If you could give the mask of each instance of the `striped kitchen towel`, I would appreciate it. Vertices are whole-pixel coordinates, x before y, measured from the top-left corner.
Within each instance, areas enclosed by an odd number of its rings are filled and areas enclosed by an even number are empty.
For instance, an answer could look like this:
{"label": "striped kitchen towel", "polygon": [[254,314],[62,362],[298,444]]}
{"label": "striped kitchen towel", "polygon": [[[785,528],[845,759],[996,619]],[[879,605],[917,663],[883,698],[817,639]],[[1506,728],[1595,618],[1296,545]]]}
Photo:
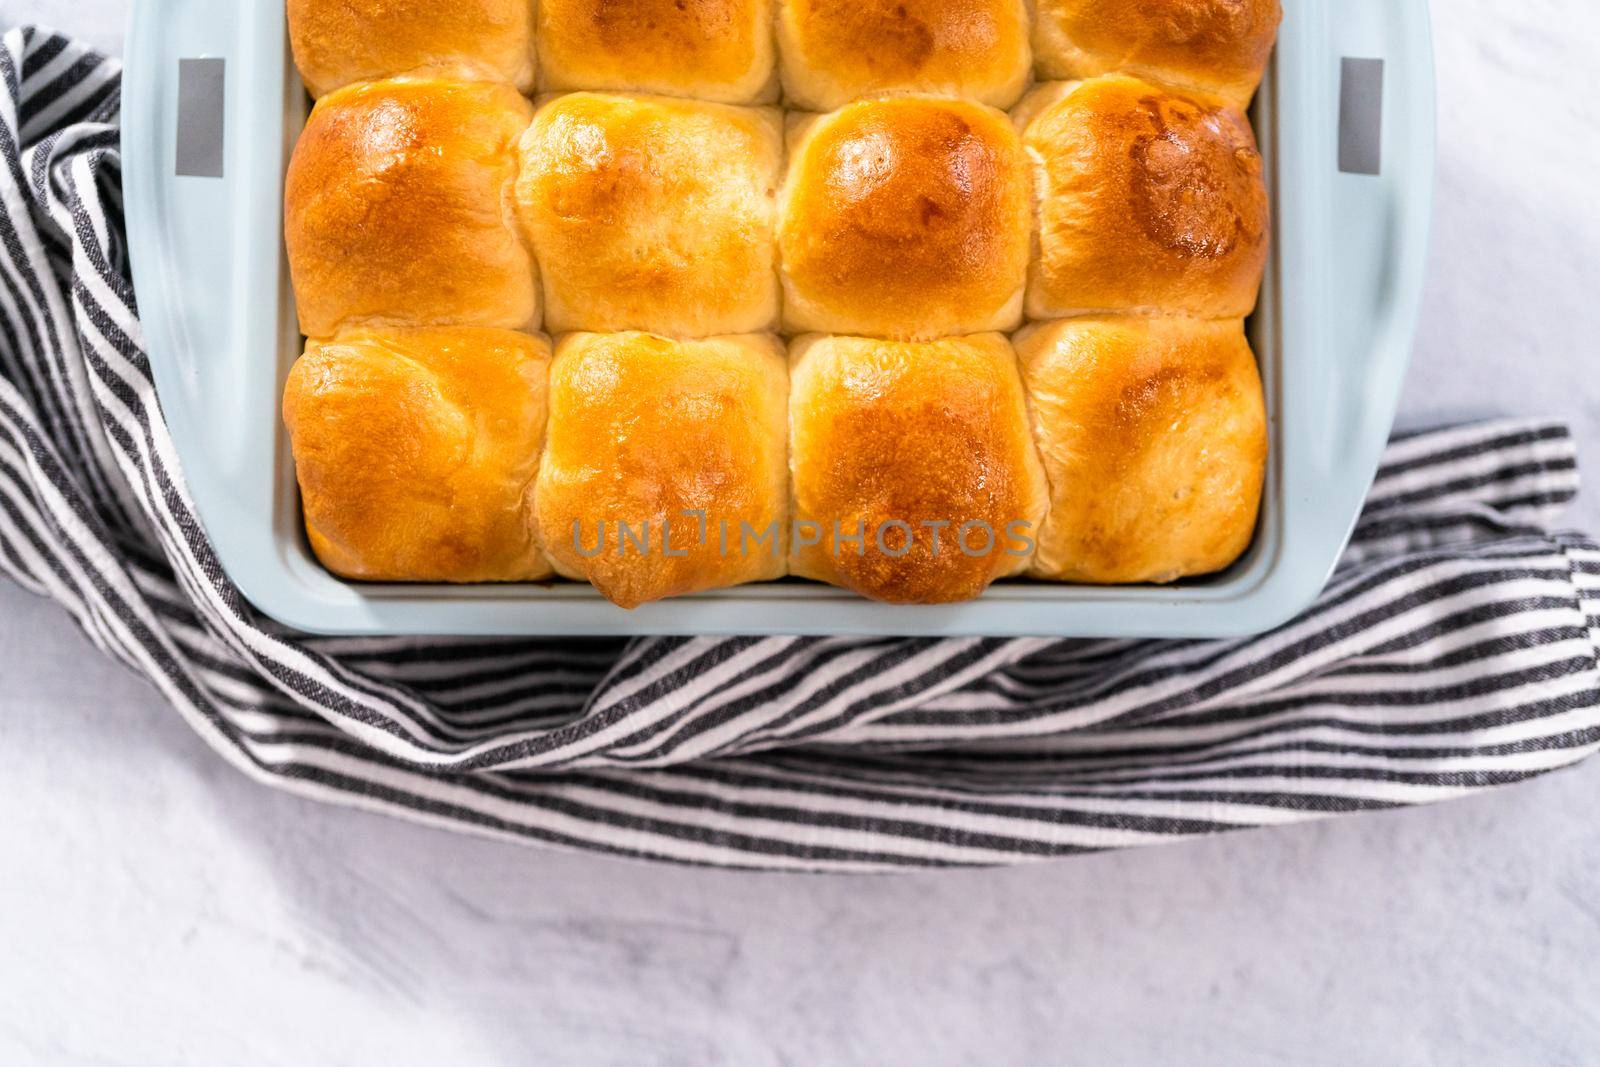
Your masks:
{"label": "striped kitchen towel", "polygon": [[128,276],[119,187],[117,65],[58,36],[18,28],[0,43],[0,155],[0,570],[70,611],[97,646],[148,678],[216,749],[249,774],[294,792],[525,842],[691,864],[839,872],[1008,863],[1451,798],[1568,766],[1600,748],[1596,615],[1600,605],[1600,550],[1590,538],[1548,531],[1578,487],[1573,442],[1560,425],[1495,422],[1405,437],[1393,443],[1345,565],[1314,609],[1273,634],[1246,642],[650,638],[631,641],[336,639],[297,634],[258,615],[225,577],[194,515],[152,385]]}

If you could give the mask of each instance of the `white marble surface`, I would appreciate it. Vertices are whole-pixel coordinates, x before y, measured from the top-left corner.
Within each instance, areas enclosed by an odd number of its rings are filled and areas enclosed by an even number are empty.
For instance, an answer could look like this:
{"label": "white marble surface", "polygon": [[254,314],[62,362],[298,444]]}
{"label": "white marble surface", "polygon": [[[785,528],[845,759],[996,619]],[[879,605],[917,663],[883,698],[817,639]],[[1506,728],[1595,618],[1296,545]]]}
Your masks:
{"label": "white marble surface", "polygon": [[[847,881],[655,869],[487,843],[289,798],[248,782],[211,754],[146,686],[95,654],[59,611],[0,584],[0,1064],[210,1065],[1023,1063],[1593,1063],[1600,1049],[1600,764],[1459,804],[1014,871]],[[1600,464],[1600,388],[1593,370],[1600,316],[1600,124],[1599,7],[1586,0],[1437,0],[1442,99],[1439,231],[1408,419],[1497,412],[1566,416],[1582,429],[1588,460]],[[0,22],[50,21],[115,48],[121,39],[122,0],[0,0]],[[1600,507],[1591,496],[1578,518],[1600,528]]]}

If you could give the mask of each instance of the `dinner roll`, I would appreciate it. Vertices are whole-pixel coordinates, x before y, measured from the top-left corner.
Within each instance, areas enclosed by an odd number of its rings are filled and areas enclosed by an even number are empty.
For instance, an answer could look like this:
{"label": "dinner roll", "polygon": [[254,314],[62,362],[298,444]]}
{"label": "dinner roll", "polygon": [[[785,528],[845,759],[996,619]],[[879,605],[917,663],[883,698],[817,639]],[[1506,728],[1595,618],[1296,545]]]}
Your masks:
{"label": "dinner roll", "polygon": [[1120,71],[1177,87],[1212,92],[1241,107],[1249,104],[1266,68],[1282,17],[1279,0],[1036,0],[1035,52],[1040,76],[1049,79],[1076,79]]}
{"label": "dinner roll", "polygon": [[773,0],[539,0],[538,39],[542,87],[559,91],[579,89],[647,92],[726,103],[767,103],[775,99],[777,84],[771,28]]}
{"label": "dinner roll", "polygon": [[550,556],[561,575],[589,581],[606,597],[626,609],[667,597],[781,577],[786,571],[787,526],[786,401],[788,384],[781,343],[768,335],[677,341],[645,333],[571,334],[559,342],[551,376],[549,439],[536,490],[537,516]]}
{"label": "dinner roll", "polygon": [[508,81],[523,89],[532,89],[534,68],[532,0],[360,0],[287,0],[287,13],[293,56],[309,91],[315,98],[354,82],[379,79],[424,70],[463,78]]}
{"label": "dinner roll", "polygon": [[1026,0],[779,0],[778,39],[786,98],[792,105],[812,111],[830,111],[860,97],[896,91],[914,91],[967,97],[1002,109],[1014,105],[1023,92],[1032,67]]}
{"label": "dinner roll", "polygon": [[1042,319],[1108,311],[1179,312],[1202,317],[1243,317],[1254,309],[1269,245],[1270,211],[1260,154],[1244,113],[1216,98],[1170,93],[1133,78],[1110,76],[1079,83],[1058,83],[1033,92],[1016,113],[1027,146],[1040,167],[1039,239],[1028,290],[1029,317]]}
{"label": "dinner roll", "polygon": [[1051,488],[1051,503],[1030,573],[1041,579],[1098,584],[1164,582],[1225,570],[1246,550],[1253,538],[1262,491],[1268,442],[1261,381],[1240,320],[1205,321],[1160,317],[1068,320],[1029,328],[1017,340],[1037,440]]}
{"label": "dinner roll", "polygon": [[926,339],[1015,328],[1020,320],[1030,241],[1030,168],[1015,130],[1002,113],[975,103],[918,96],[857,102],[833,113],[797,124],[791,135],[792,159],[780,209],[779,235],[787,331],[869,335],[900,339]]}
{"label": "dinner roll", "polygon": [[1005,336],[987,334],[922,343],[812,336],[796,341],[791,356],[791,458],[794,525],[791,574],[833,583],[877,600],[906,604],[947,603],[977,598],[994,580],[1025,571],[1049,494],[1031,437],[1016,358]]}
{"label": "dinner roll", "polygon": [[311,341],[290,372],[282,408],[292,442],[307,533],[314,552],[329,570],[345,578],[385,581],[502,582],[545,579],[551,575],[532,522],[531,493],[544,437],[549,343],[536,335],[481,328],[355,329],[334,340]]}
{"label": "dinner roll", "polygon": [[531,117],[531,106],[509,85],[410,79],[352,85],[321,98],[294,151],[286,179],[285,234],[303,333],[327,338],[347,324],[463,325],[520,328],[536,325],[538,307],[534,263],[506,207],[515,173],[515,144]]}
{"label": "dinner roll", "polygon": [[775,268],[775,197],[781,169],[781,131],[777,112],[664,98],[578,93],[553,99],[542,107],[522,143],[523,167],[516,193],[521,214],[543,267],[547,323],[551,332],[641,330],[688,338],[769,330],[777,323],[778,289]]}

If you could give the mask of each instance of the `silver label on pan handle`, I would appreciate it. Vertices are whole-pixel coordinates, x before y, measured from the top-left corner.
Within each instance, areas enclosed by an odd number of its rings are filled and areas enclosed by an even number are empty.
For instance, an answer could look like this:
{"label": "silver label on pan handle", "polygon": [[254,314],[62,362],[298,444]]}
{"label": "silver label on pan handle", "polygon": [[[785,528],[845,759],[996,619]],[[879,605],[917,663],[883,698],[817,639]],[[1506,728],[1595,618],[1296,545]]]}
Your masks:
{"label": "silver label on pan handle", "polygon": [[180,58],[179,63],[176,153],[176,175],[181,176],[215,178],[224,178],[225,118],[225,84],[226,62],[223,58]]}
{"label": "silver label on pan handle", "polygon": [[1339,131],[1339,170],[1345,173],[1365,175],[1381,175],[1385,60],[1380,59],[1346,58],[1342,60]]}

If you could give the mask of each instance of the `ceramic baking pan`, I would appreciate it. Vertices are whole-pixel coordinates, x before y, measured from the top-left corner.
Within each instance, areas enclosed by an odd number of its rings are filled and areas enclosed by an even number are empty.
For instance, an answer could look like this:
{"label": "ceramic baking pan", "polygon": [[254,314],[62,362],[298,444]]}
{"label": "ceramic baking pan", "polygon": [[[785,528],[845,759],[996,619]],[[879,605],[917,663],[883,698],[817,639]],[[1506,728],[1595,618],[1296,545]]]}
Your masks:
{"label": "ceramic baking pan", "polygon": [[288,55],[283,0],[138,0],[128,40],[124,141],[127,212],[136,289],[160,399],[203,523],[230,578],[265,613],[309,631],[350,634],[831,634],[1223,637],[1265,631],[1304,610],[1326,582],[1356,519],[1393,421],[1412,339],[1424,272],[1434,159],[1433,75],[1426,0],[1285,0],[1283,35],[1254,113],[1275,199],[1275,239],[1260,308],[1250,327],[1267,387],[1272,456],[1259,532],[1249,554],[1224,575],[1165,588],[1089,588],[1008,581],[968,605],[921,608],[883,606],[822,585],[785,582],[686,597],[625,612],[578,584],[462,587],[350,584],[321,569],[302,534],[290,452],[278,411],[282,382],[300,347],[281,235],[282,176],[308,105]]}

